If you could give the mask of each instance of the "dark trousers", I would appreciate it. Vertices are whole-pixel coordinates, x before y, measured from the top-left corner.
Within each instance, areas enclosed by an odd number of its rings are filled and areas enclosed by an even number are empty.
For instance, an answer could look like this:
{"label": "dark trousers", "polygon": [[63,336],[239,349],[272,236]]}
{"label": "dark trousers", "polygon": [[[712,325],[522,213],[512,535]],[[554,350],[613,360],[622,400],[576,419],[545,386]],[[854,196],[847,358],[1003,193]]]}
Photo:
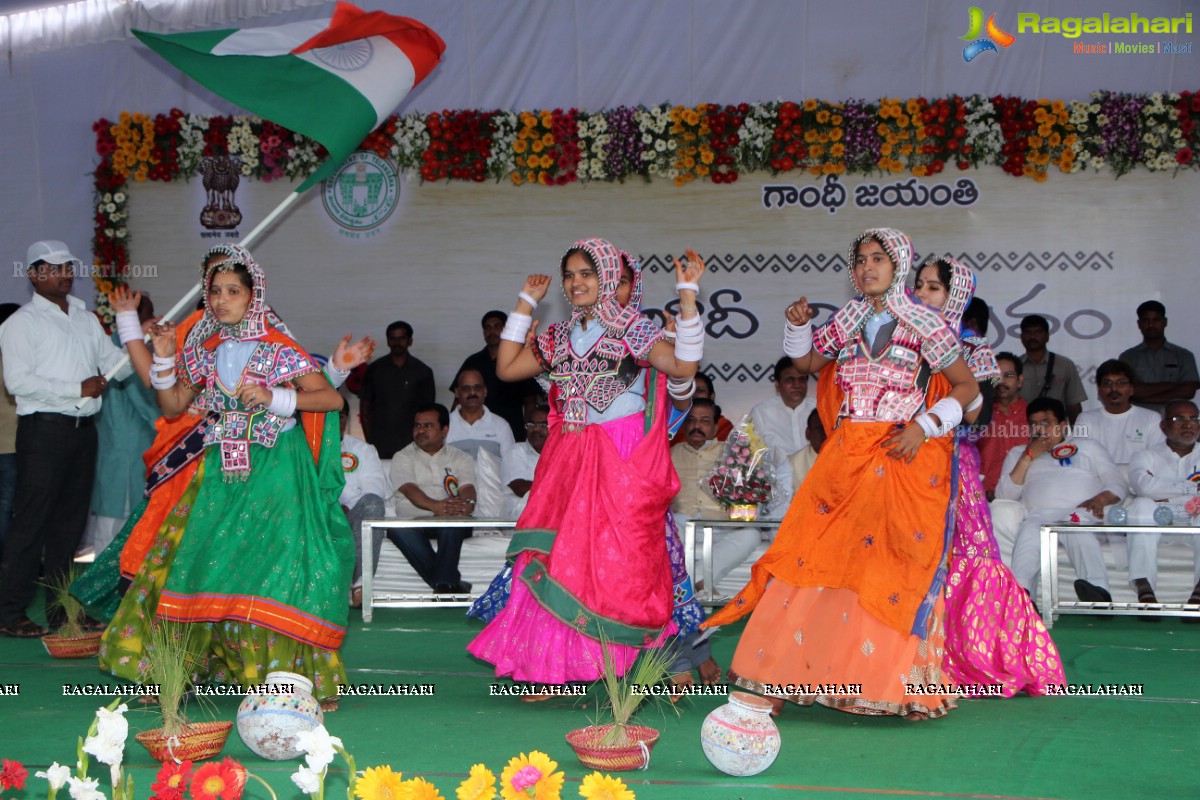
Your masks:
{"label": "dark trousers", "polygon": [[[457,528],[397,529],[387,529],[387,536],[396,545],[418,574],[431,588],[456,587],[461,578],[458,566],[463,541],[472,534],[470,529]],[[433,538],[437,539],[438,546],[435,552],[431,544]]]}
{"label": "dark trousers", "polygon": [[3,552],[3,545],[11,521],[16,490],[16,453],[5,453],[0,455],[0,556]]}
{"label": "dark trousers", "polygon": [[[39,576],[47,583],[59,580],[69,571],[85,528],[92,492],[97,452],[97,435],[93,418],[84,418],[78,426],[63,414],[33,414],[19,417],[16,439],[17,473],[16,500],[0,566],[0,626],[14,625],[26,617],[28,608],[36,593]],[[47,608],[47,619],[52,625],[62,621]]]}

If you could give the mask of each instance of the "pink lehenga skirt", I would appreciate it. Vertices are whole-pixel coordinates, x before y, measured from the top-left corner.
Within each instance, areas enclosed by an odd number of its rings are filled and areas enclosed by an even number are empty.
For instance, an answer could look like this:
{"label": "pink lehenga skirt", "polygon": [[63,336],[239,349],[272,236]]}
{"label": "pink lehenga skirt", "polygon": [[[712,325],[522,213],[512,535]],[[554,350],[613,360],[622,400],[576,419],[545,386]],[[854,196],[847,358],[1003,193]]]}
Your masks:
{"label": "pink lehenga skirt", "polygon": [[949,576],[946,585],[946,653],[943,667],[947,677],[956,684],[999,686],[1004,698],[1022,691],[1034,696],[1045,695],[1049,686],[1066,682],[1060,654],[1027,594],[1001,560],[979,474],[981,461],[974,442],[959,438],[960,488]]}

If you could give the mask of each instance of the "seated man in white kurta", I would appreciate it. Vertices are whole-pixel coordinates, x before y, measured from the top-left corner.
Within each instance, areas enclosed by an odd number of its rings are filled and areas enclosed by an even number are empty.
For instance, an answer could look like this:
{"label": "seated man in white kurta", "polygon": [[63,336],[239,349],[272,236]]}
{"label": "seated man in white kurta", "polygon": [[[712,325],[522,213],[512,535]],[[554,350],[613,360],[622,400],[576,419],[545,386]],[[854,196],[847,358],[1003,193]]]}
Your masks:
{"label": "seated man in white kurta", "polygon": [[501,481],[506,493],[504,513],[508,518],[517,519],[526,506],[537,463],[548,438],[548,406],[540,405],[534,408],[525,424],[526,441],[515,444],[504,456],[501,466]]}
{"label": "seated man in white kurta", "polygon": [[[1094,524],[1103,517],[1105,508],[1122,500],[1127,492],[1125,479],[1101,444],[1089,438],[1067,438],[1066,410],[1060,400],[1042,397],[1029,402],[1027,416],[1032,438],[1027,446],[1012,448],[1005,460],[996,492],[998,498],[1023,501],[1027,514],[1018,532],[1012,555],[1012,571],[1019,583],[1032,595],[1040,573],[1040,526],[1047,523],[1069,521]],[[1093,534],[1081,533],[1061,536],[1078,577],[1074,586],[1080,600],[1111,602],[1108,579],[1099,542]]]}
{"label": "seated man in white kurta", "polygon": [[[1176,400],[1167,404],[1161,426],[1166,442],[1135,455],[1130,466],[1130,481],[1135,497],[1129,509],[1131,520],[1139,524],[1152,524],[1155,507],[1164,502],[1174,510],[1183,510],[1188,502],[1200,496],[1200,450],[1195,446],[1200,433],[1200,410],[1191,400]],[[1157,572],[1157,545],[1159,534],[1140,534],[1152,539],[1155,546],[1148,563],[1140,568],[1146,586],[1135,586],[1141,602],[1157,602],[1155,595]],[[1195,552],[1193,582],[1195,586],[1187,603],[1200,605],[1200,536],[1189,536]],[[1134,574],[1133,555],[1131,551],[1130,575]]]}

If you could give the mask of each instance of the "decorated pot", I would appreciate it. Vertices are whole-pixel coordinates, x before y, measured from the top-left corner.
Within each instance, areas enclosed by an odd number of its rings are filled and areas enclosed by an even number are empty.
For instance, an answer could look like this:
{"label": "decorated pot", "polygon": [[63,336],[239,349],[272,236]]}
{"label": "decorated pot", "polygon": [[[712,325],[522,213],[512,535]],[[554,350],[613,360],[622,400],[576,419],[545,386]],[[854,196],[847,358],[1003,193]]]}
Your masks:
{"label": "decorated pot", "polygon": [[323,713],[318,702],[312,693],[313,683],[304,676],[289,672],[270,672],[261,691],[249,692],[239,707],[237,718],[237,729],[242,740],[254,753],[267,760],[288,760],[302,755],[296,744],[296,734],[312,730],[323,723]]}
{"label": "decorated pot", "polygon": [[779,733],[770,713],[772,706],[767,699],[742,692],[731,692],[727,703],[711,712],[702,724],[701,741],[705,755],[716,768],[725,773],[737,777],[751,776],[766,770],[778,755],[781,742]]}

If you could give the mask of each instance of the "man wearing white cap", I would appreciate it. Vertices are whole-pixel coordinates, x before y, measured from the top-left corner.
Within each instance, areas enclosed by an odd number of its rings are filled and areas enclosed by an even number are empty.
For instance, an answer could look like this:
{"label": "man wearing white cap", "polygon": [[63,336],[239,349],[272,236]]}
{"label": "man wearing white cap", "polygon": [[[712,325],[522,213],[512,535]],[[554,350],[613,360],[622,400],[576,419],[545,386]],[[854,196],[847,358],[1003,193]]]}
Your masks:
{"label": "man wearing white cap", "polygon": [[[27,610],[36,592],[40,572],[45,583],[58,582],[69,570],[86,523],[96,460],[97,436],[94,420],[107,384],[102,374],[122,359],[123,351],[114,345],[81,300],[70,295],[75,272],[81,264],[63,242],[39,241],[29,247],[26,264],[36,295],[0,327],[4,379],[10,393],[16,398],[18,421],[16,441],[17,469],[16,502],[0,568],[0,635],[27,639],[45,634],[46,630],[28,618]],[[48,606],[47,617],[52,626],[60,621]]]}

